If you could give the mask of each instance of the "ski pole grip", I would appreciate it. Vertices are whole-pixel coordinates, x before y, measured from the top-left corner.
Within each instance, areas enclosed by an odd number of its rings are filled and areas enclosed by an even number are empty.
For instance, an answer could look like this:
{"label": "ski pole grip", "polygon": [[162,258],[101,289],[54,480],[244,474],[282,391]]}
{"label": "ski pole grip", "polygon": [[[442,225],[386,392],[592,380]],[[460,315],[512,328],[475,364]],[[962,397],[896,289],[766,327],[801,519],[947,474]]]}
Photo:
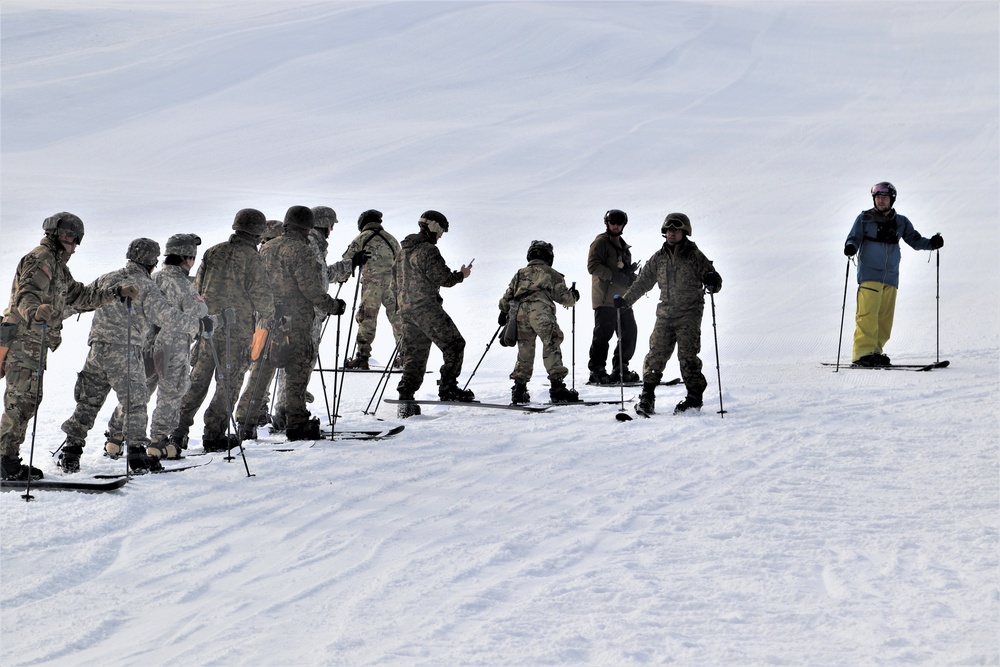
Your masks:
{"label": "ski pole grip", "polygon": [[225,326],[227,327],[231,326],[236,323],[236,313],[234,307],[227,307],[223,312],[223,318]]}
{"label": "ski pole grip", "polygon": [[126,297],[125,302],[126,309],[130,311],[132,310],[132,298],[130,297]]}

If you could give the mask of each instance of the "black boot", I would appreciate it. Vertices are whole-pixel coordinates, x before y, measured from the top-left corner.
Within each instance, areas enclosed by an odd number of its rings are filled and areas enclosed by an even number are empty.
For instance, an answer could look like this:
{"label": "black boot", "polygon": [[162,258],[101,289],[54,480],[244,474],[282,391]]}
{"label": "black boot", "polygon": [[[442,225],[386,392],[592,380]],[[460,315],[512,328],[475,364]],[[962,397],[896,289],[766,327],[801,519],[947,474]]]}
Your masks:
{"label": "black boot", "polygon": [[0,476],[3,480],[22,481],[42,479],[43,475],[41,470],[37,468],[23,464],[18,456],[10,455],[3,455],[0,459]]}
{"label": "black boot", "polygon": [[272,432],[278,432],[286,430],[287,425],[285,407],[279,407],[274,412],[272,419]]}
{"label": "black boot", "polygon": [[520,404],[526,404],[530,402],[530,395],[525,382],[515,381],[511,393],[511,403],[515,405]]}
{"label": "black boot", "polygon": [[58,459],[58,463],[63,472],[69,474],[79,472],[80,468],[80,460],[84,447],[84,443],[78,439],[74,438],[68,438],[63,446]]}
{"label": "black boot", "polygon": [[[419,405],[414,403],[399,403],[397,410],[397,416],[402,419],[403,419],[413,416],[417,416],[421,414],[421,410]],[[414,398],[414,391],[404,390],[399,392],[399,401],[412,401]]]}
{"label": "black boot", "polygon": [[690,410],[700,410],[703,404],[701,397],[694,397],[689,395],[675,406],[674,414],[678,414]]}
{"label": "black boot", "polygon": [[550,389],[550,400],[554,403],[571,403],[580,401],[578,393],[576,390],[568,388],[562,380],[550,380],[551,384]]}
{"label": "black boot", "polygon": [[134,472],[140,473],[151,472],[157,472],[163,469],[157,458],[147,454],[146,446],[136,446],[128,445],[127,460],[129,468]]}
{"label": "black boot", "polygon": [[251,440],[256,441],[258,438],[258,430],[257,426],[250,424],[238,423],[239,434],[242,441],[246,441]]}
{"label": "black boot", "polygon": [[349,359],[344,363],[346,369],[370,370],[369,361],[369,357],[359,355],[351,359]]}
{"label": "black boot", "polygon": [[439,390],[439,399],[442,401],[467,402],[474,402],[475,396],[471,390],[458,388],[457,381],[446,385],[440,385]]}
{"label": "black boot", "polygon": [[204,451],[207,453],[229,451],[231,444],[227,435],[224,434],[216,437],[203,437],[202,444]]}
{"label": "black boot", "polygon": [[636,412],[647,417],[655,413],[655,391],[656,383],[644,383],[639,403],[636,407]]}
{"label": "black boot", "polygon": [[319,418],[312,418],[304,422],[288,424],[286,431],[286,436],[289,441],[314,440],[319,440],[324,439],[320,431]]}

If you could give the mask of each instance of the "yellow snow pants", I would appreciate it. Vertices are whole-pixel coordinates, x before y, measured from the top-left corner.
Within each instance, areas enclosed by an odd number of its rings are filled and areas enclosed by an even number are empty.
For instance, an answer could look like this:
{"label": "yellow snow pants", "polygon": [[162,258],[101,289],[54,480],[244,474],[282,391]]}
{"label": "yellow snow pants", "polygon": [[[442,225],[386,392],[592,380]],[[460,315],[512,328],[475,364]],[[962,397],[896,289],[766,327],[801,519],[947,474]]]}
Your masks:
{"label": "yellow snow pants", "polygon": [[882,354],[884,347],[891,335],[897,291],[895,287],[874,281],[867,281],[859,285],[857,296],[856,327],[853,349],[853,362],[869,354]]}

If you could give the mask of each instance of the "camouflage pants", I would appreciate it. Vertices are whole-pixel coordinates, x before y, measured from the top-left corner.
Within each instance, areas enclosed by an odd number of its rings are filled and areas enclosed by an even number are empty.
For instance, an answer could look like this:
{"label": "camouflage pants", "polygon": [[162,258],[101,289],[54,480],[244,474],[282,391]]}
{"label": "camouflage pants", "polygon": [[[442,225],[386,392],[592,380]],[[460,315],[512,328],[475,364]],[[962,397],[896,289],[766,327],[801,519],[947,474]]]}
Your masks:
{"label": "camouflage pants", "polygon": [[145,446],[150,442],[146,435],[148,395],[140,346],[131,346],[132,355],[128,355],[129,346],[95,342],[91,346],[83,369],[78,375],[74,391],[76,406],[73,415],[62,424],[61,428],[68,436],[85,440],[109,393],[113,388],[118,399],[118,405],[109,423],[109,432],[116,437],[125,435],[130,445]]}
{"label": "camouflage pants", "polygon": [[569,372],[562,362],[561,346],[564,336],[557,322],[554,310],[550,305],[535,301],[521,304],[517,314],[518,334],[518,347],[517,360],[510,378],[518,382],[527,383],[532,376],[536,346],[536,338],[542,341],[542,359],[550,381],[562,381]]}
{"label": "camouflage pants", "polygon": [[701,398],[707,386],[707,382],[702,372],[702,362],[698,356],[701,346],[701,330],[703,309],[670,316],[664,304],[658,304],[656,319],[649,341],[649,351],[645,358],[643,368],[643,383],[658,383],[662,378],[663,371],[676,345],[681,375],[689,396]]}
{"label": "camouflage pants", "polygon": [[383,305],[393,331],[394,337],[398,343],[400,336],[400,321],[396,312],[395,297],[387,287],[377,283],[366,282],[362,284],[361,297],[361,302],[357,310],[355,318],[359,325],[356,340],[356,356],[371,357],[372,344],[375,339],[379,313]]}
{"label": "camouflage pants", "polygon": [[[312,367],[314,367],[318,356],[319,347],[324,334],[328,316],[317,309],[312,329],[312,336],[315,353]],[[275,388],[272,408],[274,411],[283,410],[285,407],[285,375],[284,369],[277,369],[276,371],[274,384]],[[267,403],[269,396],[269,389],[266,387],[261,397],[262,407]],[[334,359],[335,364],[338,360]]]}
{"label": "camouflage pants", "polygon": [[[177,427],[173,430],[177,436],[186,437],[194,421],[195,414],[204,402],[214,377],[216,384],[215,392],[204,413],[204,439],[215,439],[227,432],[230,412],[234,406],[250,363],[251,336],[232,336],[229,342],[230,354],[226,355],[226,340],[224,336],[199,339],[194,349],[189,389],[182,399]],[[214,347],[222,368],[216,368],[215,357],[210,346]]]}
{"label": "camouflage pants", "polygon": [[[284,370],[284,401],[287,426],[305,423],[311,416],[306,406],[306,395],[315,357],[315,349],[311,329],[293,329],[288,333],[289,358]],[[255,423],[260,410],[263,396],[276,371],[274,361],[269,357],[263,356],[252,364],[248,385],[241,398],[237,410],[237,420],[241,423]]]}
{"label": "camouflage pants", "polygon": [[182,402],[191,385],[190,349],[184,344],[166,342],[162,343],[158,337],[151,352],[151,364],[146,364],[147,391],[150,397],[156,392],[156,404],[151,416],[150,425],[150,435],[153,440],[164,439],[171,434],[178,424]]}
{"label": "camouflage pants", "polygon": [[41,388],[38,374],[41,351],[40,342],[20,336],[11,344],[4,363],[6,386],[4,397],[4,410],[0,423],[0,454],[18,456],[21,444],[25,438],[28,425],[36,413],[41,397]]}
{"label": "camouflage pants", "polygon": [[403,373],[397,389],[402,396],[416,391],[421,386],[432,343],[440,349],[443,357],[443,363],[440,370],[440,385],[454,384],[461,373],[464,357],[465,340],[450,317],[439,305],[432,305],[415,311],[409,310],[400,315],[401,333],[399,354],[403,359]]}

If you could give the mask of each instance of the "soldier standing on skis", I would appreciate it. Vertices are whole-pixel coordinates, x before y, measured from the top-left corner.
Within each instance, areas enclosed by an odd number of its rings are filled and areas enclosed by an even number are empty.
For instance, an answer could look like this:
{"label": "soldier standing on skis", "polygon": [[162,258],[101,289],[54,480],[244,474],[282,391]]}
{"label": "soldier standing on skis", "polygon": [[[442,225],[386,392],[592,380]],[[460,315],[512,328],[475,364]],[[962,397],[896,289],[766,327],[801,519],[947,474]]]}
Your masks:
{"label": "soldier standing on skis", "polygon": [[858,289],[857,298],[856,325],[853,348],[853,364],[861,366],[888,366],[891,360],[883,352],[891,333],[899,275],[900,253],[899,243],[901,239],[916,250],[934,250],[943,247],[943,239],[939,233],[928,239],[916,231],[907,217],[897,214],[893,207],[897,192],[890,182],[880,182],[871,188],[874,207],[858,215],[846,241],[844,252],[849,258],[858,253],[857,272]]}
{"label": "soldier standing on skis", "polygon": [[90,351],[73,391],[77,402],[73,415],[60,426],[67,436],[59,460],[60,467],[67,473],[77,472],[87,436],[110,391],[114,389],[119,403],[110,421],[105,452],[115,459],[123,453],[124,443],[128,443],[128,466],[134,470],[160,470],[158,459],[147,454],[149,443],[146,433],[148,393],[142,357],[143,335],[150,323],[194,337],[204,330],[210,334],[216,321],[209,317],[200,318],[172,307],[150,276],[158,261],[159,245],[151,239],[140,238],[131,241],[126,254],[126,267],[101,276],[96,282],[104,289],[112,290],[126,284],[133,284],[139,292],[132,299],[115,301],[95,311],[88,341]]}
{"label": "soldier standing on skis", "polygon": [[[314,212],[303,206],[291,206],[285,214],[284,233],[264,246],[261,253],[276,301],[283,303],[288,350],[288,359],[285,368],[285,403],[287,424],[286,435],[289,440],[316,440],[321,438],[318,419],[311,417],[306,405],[306,393],[315,357],[315,346],[312,334],[316,307],[326,314],[342,315],[346,308],[345,302],[328,295],[328,270],[308,242],[309,232],[314,226]],[[263,389],[257,385],[269,383],[275,369],[275,359],[261,357],[259,365],[251,376],[249,392],[243,394],[238,411],[243,416],[258,415]]]}
{"label": "soldier standing on skis", "polygon": [[359,216],[358,223],[359,232],[342,256],[346,260],[361,252],[367,253],[367,258],[361,274],[361,301],[355,316],[358,326],[355,356],[345,363],[345,367],[368,370],[372,347],[376,332],[379,311],[384,306],[398,346],[400,326],[395,310],[395,300],[389,288],[392,266],[400,247],[399,242],[382,227],[382,212],[372,209],[364,212]]}
{"label": "soldier standing on skis", "polygon": [[615,299],[615,307],[629,308],[655,285],[660,287],[660,296],[656,311],[656,320],[643,366],[643,386],[637,411],[648,416],[654,412],[655,389],[662,378],[662,373],[676,345],[681,374],[688,394],[675,408],[675,414],[691,409],[701,409],[707,382],[701,371],[702,363],[699,357],[705,291],[716,293],[721,290],[722,278],[715,270],[712,263],[689,238],[693,230],[688,216],[682,213],[669,213],[660,227],[666,243],[648,259],[634,283],[620,299]]}
{"label": "soldier standing on skis", "polygon": [[[156,391],[156,405],[151,416],[148,454],[157,458],[177,459],[181,457],[182,444],[176,440],[170,441],[169,437],[178,425],[182,401],[191,386],[191,349],[195,339],[187,332],[176,329],[163,329],[150,321],[145,337],[144,358],[146,368],[147,386],[150,396]],[[151,277],[173,307],[182,312],[190,314],[199,319],[209,314],[204,298],[196,290],[189,274],[195,262],[201,238],[194,234],[175,234],[168,239],[165,248],[164,266]]]}
{"label": "soldier standing on skis", "polygon": [[[432,342],[441,350],[443,361],[439,383],[439,399],[445,401],[474,401],[474,392],[458,388],[458,380],[463,364],[465,341],[452,319],[443,309],[440,288],[455,286],[471,276],[472,262],[453,272],[446,264],[436,244],[449,227],[448,219],[440,212],[428,210],[418,220],[419,232],[406,237],[394,262],[392,272],[392,288],[401,325],[400,354],[403,358],[403,373],[397,388],[400,400],[412,400],[422,383]],[[419,406],[415,404],[399,405],[398,414],[403,418],[420,414]]]}
{"label": "soldier standing on skis", "polygon": [[556,318],[555,303],[571,308],[580,298],[579,291],[567,287],[563,274],[552,268],[554,253],[552,244],[537,239],[530,244],[527,254],[528,265],[516,272],[499,303],[500,311],[499,324],[507,325],[512,301],[519,304],[515,314],[517,325],[517,361],[510,377],[514,381],[511,402],[516,405],[530,402],[527,384],[533,373],[536,337],[542,341],[542,357],[550,382],[550,398],[553,403],[579,401],[578,392],[566,387],[564,380],[568,372],[562,361],[561,346],[564,337]]}
{"label": "soldier standing on skis", "polygon": [[30,477],[36,479],[43,477],[41,470],[22,464],[20,457],[20,445],[24,441],[28,424],[37,411],[42,396],[41,375],[43,329],[46,349],[54,351],[60,346],[63,320],[73,313],[91,311],[114,300],[119,295],[134,297],[139,293],[132,285],[109,287],[93,283],[87,286],[74,280],[67,263],[82,241],[85,229],[82,220],[72,213],[62,212],[45,219],[42,225],[45,234],[39,245],[20,260],[12,284],[10,300],[0,327],[0,377],[6,378],[3,415],[0,421],[0,471],[3,479],[26,481]]}

